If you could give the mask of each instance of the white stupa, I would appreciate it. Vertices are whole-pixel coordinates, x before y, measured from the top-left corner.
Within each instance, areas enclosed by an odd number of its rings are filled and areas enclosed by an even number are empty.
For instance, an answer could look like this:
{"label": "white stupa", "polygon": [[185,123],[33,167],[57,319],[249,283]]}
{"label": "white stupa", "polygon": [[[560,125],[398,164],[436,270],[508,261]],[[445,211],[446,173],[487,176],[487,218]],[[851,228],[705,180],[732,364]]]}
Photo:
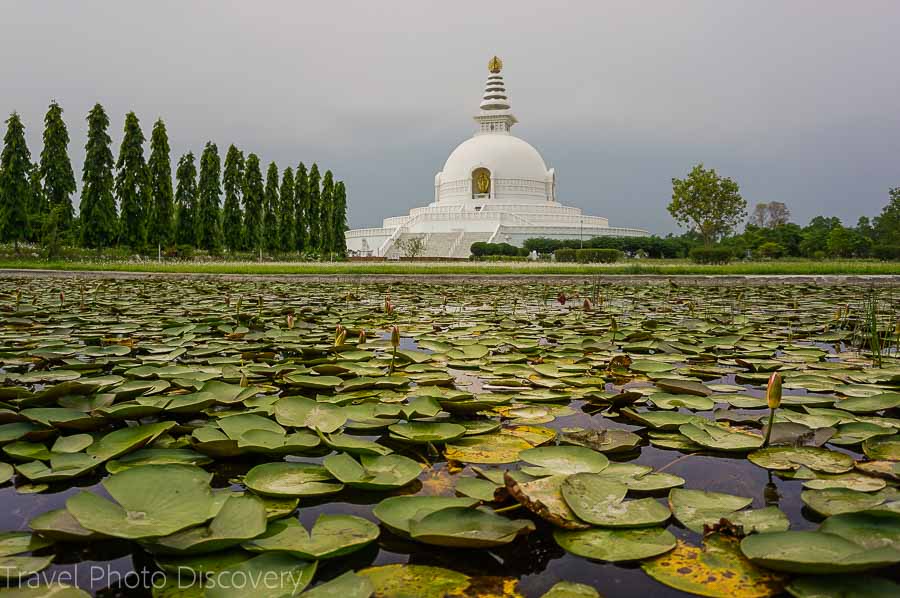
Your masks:
{"label": "white stupa", "polygon": [[403,257],[408,251],[411,239],[420,238],[424,244],[423,257],[469,257],[472,243],[480,241],[521,245],[529,238],[580,239],[586,240],[596,236],[648,236],[648,232],[641,229],[610,227],[607,218],[584,215],[580,208],[564,206],[556,200],[556,170],[547,167],[539,152],[530,144],[509,132],[518,121],[512,113],[501,70],[503,62],[495,56],[489,62],[489,74],[478,113],[474,118],[478,127],[473,137],[463,142],[450,154],[442,170],[435,175],[434,200],[429,206],[411,209],[408,215],[384,219],[382,228],[357,229],[345,232],[350,255],[389,257]]}

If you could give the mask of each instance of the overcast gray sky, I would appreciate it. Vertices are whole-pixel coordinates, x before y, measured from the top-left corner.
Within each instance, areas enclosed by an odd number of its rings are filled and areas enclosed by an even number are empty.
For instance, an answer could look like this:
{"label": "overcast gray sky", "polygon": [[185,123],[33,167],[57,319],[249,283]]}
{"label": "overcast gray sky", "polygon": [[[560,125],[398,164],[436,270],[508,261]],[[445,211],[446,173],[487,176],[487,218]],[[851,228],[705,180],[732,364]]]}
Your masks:
{"label": "overcast gray sky", "polygon": [[900,185],[900,1],[659,1],[655,2],[415,1],[87,1],[0,0],[0,115],[17,110],[25,121],[32,156],[39,155],[43,115],[51,97],[62,104],[72,140],[70,151],[79,182],[88,110],[97,100],[107,107],[116,154],[126,111],[135,110],[148,138],[153,121],[161,116],[168,126],[174,161],[185,151],[199,152],[207,140],[216,141],[223,156],[230,142],[282,167],[302,161],[330,169],[348,185],[350,225],[369,226],[432,200],[433,178],[454,146],[471,135],[489,56],[501,55],[514,112],[521,122],[513,131],[534,145],[558,174],[560,200],[623,226],[642,226],[660,234],[677,230],[666,210],[673,176],[681,176],[700,161],[737,180],[747,201],[785,201],[801,225],[817,214],[837,215],[850,225],[861,215],[875,216],[887,202],[888,187]]}

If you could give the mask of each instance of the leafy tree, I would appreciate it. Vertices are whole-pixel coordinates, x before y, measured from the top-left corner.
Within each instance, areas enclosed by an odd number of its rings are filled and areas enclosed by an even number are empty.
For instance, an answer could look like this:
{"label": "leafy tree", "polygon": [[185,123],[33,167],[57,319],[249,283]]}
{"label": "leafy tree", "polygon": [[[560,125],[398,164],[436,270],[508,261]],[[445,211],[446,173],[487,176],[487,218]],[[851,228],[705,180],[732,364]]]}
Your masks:
{"label": "leafy tree", "polygon": [[294,221],[295,209],[295,187],[293,171],[291,167],[286,167],[282,175],[282,179],[280,191],[280,208],[279,212],[280,220],[280,240],[281,250],[285,252],[291,252],[294,248],[294,243],[295,225]]}
{"label": "leafy tree", "polygon": [[826,240],[826,246],[828,254],[833,257],[840,257],[844,258],[859,257],[867,253],[867,244],[865,240],[858,232],[853,229],[843,227],[840,224],[831,229]]}
{"label": "leafy tree", "polygon": [[39,171],[44,183],[43,192],[49,203],[49,210],[62,205],[57,225],[62,232],[71,229],[74,214],[71,197],[76,190],[76,183],[70,160],[67,152],[69,140],[67,128],[62,118],[63,111],[56,101],[52,101],[44,118],[45,127],[43,135],[43,149],[41,153]]}
{"label": "leafy tree", "polygon": [[243,247],[243,238],[241,202],[244,173],[244,160],[242,152],[231,144],[226,155],[223,174],[223,186],[225,195],[223,221],[223,233],[225,247],[231,252],[237,251]]}
{"label": "leafy tree", "polygon": [[262,176],[259,159],[255,154],[251,153],[247,158],[245,165],[243,193],[244,198],[245,218],[244,222],[246,246],[250,251],[259,251],[262,246],[262,225],[263,197],[264,193]]}
{"label": "leafy tree", "polygon": [[116,237],[117,229],[117,217],[115,201],[113,194],[113,157],[110,147],[111,140],[107,132],[109,120],[102,106],[97,102],[88,115],[88,133],[85,160],[83,166],[81,200],[80,205],[81,239],[84,246],[98,249],[112,245]]}
{"label": "leafy tree", "polygon": [[738,185],[732,179],[719,176],[714,169],[705,169],[699,163],[685,179],[672,178],[673,187],[672,200],[668,207],[669,212],[679,224],[697,231],[705,245],[710,245],[720,237],[729,233],[746,215],[746,202],[740,195]]}
{"label": "leafy tree", "polygon": [[176,240],[177,244],[195,247],[197,243],[197,176],[194,154],[189,152],[180,157],[176,173],[177,182],[176,193],[177,215]]}
{"label": "leafy tree", "polygon": [[307,170],[304,164],[300,162],[297,167],[294,178],[295,186],[294,200],[295,206],[294,222],[295,226],[295,249],[302,254],[307,248],[307,223],[308,203],[309,199],[308,192],[308,177]]}
{"label": "leafy tree", "polygon": [[889,201],[888,205],[884,207],[880,215],[874,218],[873,226],[876,240],[883,245],[900,245],[900,187],[889,189]]}
{"label": "leafy tree", "polygon": [[32,167],[30,152],[27,147],[24,127],[18,114],[14,111],[6,121],[7,129],[4,139],[4,145],[0,159],[0,230],[5,241],[14,241],[16,253],[20,241],[25,240],[28,232],[28,208],[31,201],[31,190],[29,177]]}
{"label": "leafy tree", "polygon": [[280,243],[278,214],[279,206],[279,178],[278,167],[273,161],[268,167],[264,195],[264,212],[263,229],[265,249],[272,255],[278,250]]}
{"label": "leafy tree", "polygon": [[320,174],[317,164],[314,163],[310,169],[307,180],[307,198],[305,208],[305,217],[307,234],[305,240],[305,250],[315,252],[320,247],[321,229],[320,192]]}
{"label": "leafy tree", "polygon": [[816,257],[827,254],[828,250],[827,243],[829,235],[834,228],[842,227],[840,220],[835,217],[829,218],[818,216],[811,220],[809,224],[803,229],[801,242],[798,248],[803,255],[809,257]]}
{"label": "leafy tree", "polygon": [[117,172],[115,188],[121,211],[120,241],[126,245],[138,250],[144,249],[146,242],[146,227],[150,203],[150,189],[148,172],[143,151],[144,138],[137,115],[130,111],[126,116],[123,139],[121,145],[118,160],[116,164]]}
{"label": "leafy tree", "polygon": [[41,243],[46,253],[47,260],[51,260],[59,256],[61,248],[61,233],[59,224],[66,209],[65,204],[59,204],[52,208],[43,223],[41,233]]}
{"label": "leafy tree", "polygon": [[166,128],[162,119],[158,119],[154,125],[151,135],[151,150],[148,164],[152,202],[152,212],[149,222],[148,240],[151,244],[166,247],[172,243],[174,236],[174,202],[170,150]]}
{"label": "leafy tree", "polygon": [[200,248],[213,252],[218,251],[221,231],[220,226],[221,163],[216,144],[208,141],[202,154],[198,187],[199,204],[198,243]]}
{"label": "leafy tree", "polygon": [[339,182],[335,184],[334,201],[334,206],[332,219],[333,241],[334,239],[333,251],[341,256],[345,256],[347,252],[345,232],[347,229],[346,208],[346,189],[343,182]]}
{"label": "leafy tree", "polygon": [[334,245],[333,234],[334,184],[332,171],[328,170],[323,177],[321,193],[319,201],[319,212],[318,214],[320,222],[319,231],[319,253],[323,256],[332,253]]}

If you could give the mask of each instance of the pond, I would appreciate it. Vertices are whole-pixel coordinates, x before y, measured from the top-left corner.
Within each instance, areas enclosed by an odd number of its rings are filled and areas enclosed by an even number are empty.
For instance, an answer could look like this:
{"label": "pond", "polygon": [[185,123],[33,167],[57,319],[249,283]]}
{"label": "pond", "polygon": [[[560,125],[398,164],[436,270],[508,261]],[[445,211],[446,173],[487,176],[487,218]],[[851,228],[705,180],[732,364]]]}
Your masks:
{"label": "pond", "polygon": [[[765,286],[615,285],[588,279],[579,284],[362,284],[204,278],[66,278],[0,278],[0,424],[1,578],[14,596],[112,596],[526,596],[708,596],[835,595],[865,587],[871,596],[897,595],[900,557],[900,296],[891,288],[806,284]],[[766,391],[774,372],[782,382],[780,405],[770,411]]]}

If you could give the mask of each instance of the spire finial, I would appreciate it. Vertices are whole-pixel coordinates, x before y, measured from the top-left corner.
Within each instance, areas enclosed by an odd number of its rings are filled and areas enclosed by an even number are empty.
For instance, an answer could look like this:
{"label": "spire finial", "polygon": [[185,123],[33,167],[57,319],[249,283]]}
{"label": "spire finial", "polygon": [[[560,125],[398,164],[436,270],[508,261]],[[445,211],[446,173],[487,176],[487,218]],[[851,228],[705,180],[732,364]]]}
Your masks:
{"label": "spire finial", "polygon": [[491,73],[497,74],[502,70],[503,64],[502,60],[496,55],[490,59],[488,64],[488,68]]}

